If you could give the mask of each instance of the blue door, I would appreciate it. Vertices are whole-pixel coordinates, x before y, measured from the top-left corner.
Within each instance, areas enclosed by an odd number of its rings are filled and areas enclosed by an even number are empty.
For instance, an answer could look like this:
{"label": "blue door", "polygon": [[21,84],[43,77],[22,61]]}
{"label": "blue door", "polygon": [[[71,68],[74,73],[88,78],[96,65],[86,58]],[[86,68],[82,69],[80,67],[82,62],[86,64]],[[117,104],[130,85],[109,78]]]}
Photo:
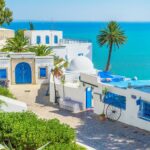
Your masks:
{"label": "blue door", "polygon": [[15,71],[15,76],[16,84],[28,84],[32,83],[32,77],[31,68],[29,64],[24,62],[20,63],[16,66]]}
{"label": "blue door", "polygon": [[87,108],[92,108],[92,89],[88,87],[86,90],[86,108],[89,109]]}

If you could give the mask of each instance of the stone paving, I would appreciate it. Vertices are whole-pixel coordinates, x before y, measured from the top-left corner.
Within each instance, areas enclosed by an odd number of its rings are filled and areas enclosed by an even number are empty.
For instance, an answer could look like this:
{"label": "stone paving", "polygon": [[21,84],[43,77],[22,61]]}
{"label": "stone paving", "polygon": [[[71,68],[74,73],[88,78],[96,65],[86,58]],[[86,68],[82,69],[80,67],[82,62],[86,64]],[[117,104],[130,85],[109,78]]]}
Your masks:
{"label": "stone paving", "polygon": [[56,118],[60,120],[60,122],[65,123],[76,129],[77,133],[77,139],[78,141],[94,148],[97,150],[150,150],[150,132],[149,132],[117,122],[104,121],[104,122],[100,121],[98,117],[91,112],[84,112],[77,114],[73,114],[67,111],[58,108],[58,106],[48,104],[48,99],[50,99],[46,96],[45,96],[47,88],[47,86],[39,87],[41,86],[32,86],[30,85],[20,86],[16,85],[18,86],[11,86],[10,89],[20,101],[23,101],[27,103],[29,110],[33,111],[34,112],[40,117],[47,119],[51,119]]}
{"label": "stone paving", "polygon": [[99,118],[91,113],[87,112],[86,112],[84,116],[85,116],[84,120],[84,124],[80,126],[77,128],[78,134],[77,133],[79,142],[86,144],[97,149],[98,150],[150,150],[150,132],[149,132],[133,127],[117,122],[106,121],[102,122],[98,119]]}

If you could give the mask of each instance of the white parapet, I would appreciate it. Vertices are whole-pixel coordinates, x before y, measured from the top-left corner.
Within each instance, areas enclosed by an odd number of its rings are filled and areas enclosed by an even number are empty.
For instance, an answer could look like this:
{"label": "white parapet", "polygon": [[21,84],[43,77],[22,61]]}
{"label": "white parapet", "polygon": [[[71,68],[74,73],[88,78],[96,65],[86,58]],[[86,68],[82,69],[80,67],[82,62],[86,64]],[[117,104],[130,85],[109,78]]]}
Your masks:
{"label": "white parapet", "polygon": [[5,103],[0,106],[0,110],[6,112],[20,112],[27,111],[27,104],[23,102],[18,101],[7,97],[3,96],[0,95],[0,100]]}

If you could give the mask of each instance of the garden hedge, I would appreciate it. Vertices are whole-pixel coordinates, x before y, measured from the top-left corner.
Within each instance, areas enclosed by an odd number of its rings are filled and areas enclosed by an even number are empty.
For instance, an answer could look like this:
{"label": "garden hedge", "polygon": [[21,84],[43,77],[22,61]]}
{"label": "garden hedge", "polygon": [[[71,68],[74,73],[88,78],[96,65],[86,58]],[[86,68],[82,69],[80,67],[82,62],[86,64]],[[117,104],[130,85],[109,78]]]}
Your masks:
{"label": "garden hedge", "polygon": [[0,143],[1,143],[5,142],[6,144],[10,142],[14,149],[17,150],[35,150],[49,142],[51,143],[46,147],[46,149],[51,150],[79,150],[83,149],[75,144],[75,131],[67,125],[65,124],[60,124],[60,122],[56,119],[51,120],[47,120],[39,119],[35,114],[30,112],[16,113],[7,113],[1,112],[0,115]]}

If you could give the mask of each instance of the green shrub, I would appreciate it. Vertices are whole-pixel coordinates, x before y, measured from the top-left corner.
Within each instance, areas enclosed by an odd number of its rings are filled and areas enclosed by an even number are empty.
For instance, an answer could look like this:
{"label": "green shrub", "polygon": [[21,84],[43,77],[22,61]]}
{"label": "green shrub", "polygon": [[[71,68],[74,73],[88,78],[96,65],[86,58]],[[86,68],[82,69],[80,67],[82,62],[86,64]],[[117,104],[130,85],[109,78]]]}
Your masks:
{"label": "green shrub", "polygon": [[86,149],[82,147],[77,145],[78,144],[73,143],[71,144],[61,144],[49,145],[51,146],[47,147],[47,150],[84,150]]}
{"label": "green shrub", "polygon": [[0,113],[0,143],[4,142],[6,143],[9,141],[16,150],[34,150],[49,142],[51,142],[47,147],[46,149],[51,150],[81,150],[84,148],[81,148],[75,144],[74,145],[75,137],[75,133],[74,129],[70,128],[68,125],[62,124],[57,120],[56,119],[50,120],[46,120],[40,119],[34,114],[30,112],[24,112],[22,113]]}
{"label": "green shrub", "polygon": [[9,90],[10,89],[5,88],[0,86],[0,95],[5,96],[11,98],[15,98],[13,95]]}

